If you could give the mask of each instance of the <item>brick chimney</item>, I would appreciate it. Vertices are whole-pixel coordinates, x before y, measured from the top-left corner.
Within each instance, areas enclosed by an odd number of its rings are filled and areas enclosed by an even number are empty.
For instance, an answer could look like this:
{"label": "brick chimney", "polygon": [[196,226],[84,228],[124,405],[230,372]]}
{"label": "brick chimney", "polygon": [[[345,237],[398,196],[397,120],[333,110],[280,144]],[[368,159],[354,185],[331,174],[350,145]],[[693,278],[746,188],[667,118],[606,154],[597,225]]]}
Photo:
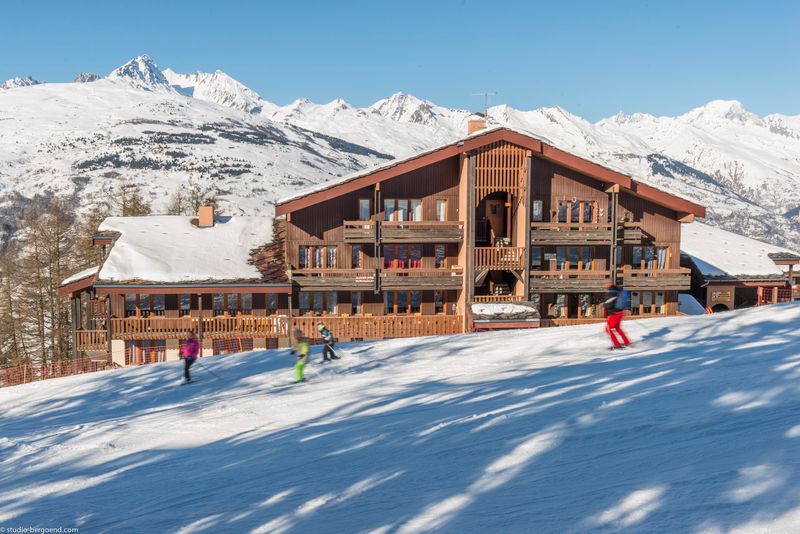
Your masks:
{"label": "brick chimney", "polygon": [[204,205],[199,207],[198,212],[198,227],[201,228],[214,227],[214,205]]}
{"label": "brick chimney", "polygon": [[481,130],[486,128],[486,122],[485,117],[481,114],[476,113],[469,118],[467,123],[468,129],[468,135],[470,135],[477,131]]}

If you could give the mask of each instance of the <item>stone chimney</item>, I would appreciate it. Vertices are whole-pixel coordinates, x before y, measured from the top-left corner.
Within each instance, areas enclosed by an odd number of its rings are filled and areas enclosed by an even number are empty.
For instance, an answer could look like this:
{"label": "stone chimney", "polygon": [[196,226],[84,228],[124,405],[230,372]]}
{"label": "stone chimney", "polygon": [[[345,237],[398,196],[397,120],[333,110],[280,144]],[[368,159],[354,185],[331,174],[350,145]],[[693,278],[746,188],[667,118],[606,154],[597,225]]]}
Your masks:
{"label": "stone chimney", "polygon": [[206,228],[214,226],[214,205],[204,205],[199,207],[198,213],[197,226],[200,228]]}
{"label": "stone chimney", "polygon": [[468,125],[468,135],[470,135],[477,131],[481,130],[486,128],[486,122],[485,117],[481,114],[476,113],[471,116],[468,120],[467,127]]}

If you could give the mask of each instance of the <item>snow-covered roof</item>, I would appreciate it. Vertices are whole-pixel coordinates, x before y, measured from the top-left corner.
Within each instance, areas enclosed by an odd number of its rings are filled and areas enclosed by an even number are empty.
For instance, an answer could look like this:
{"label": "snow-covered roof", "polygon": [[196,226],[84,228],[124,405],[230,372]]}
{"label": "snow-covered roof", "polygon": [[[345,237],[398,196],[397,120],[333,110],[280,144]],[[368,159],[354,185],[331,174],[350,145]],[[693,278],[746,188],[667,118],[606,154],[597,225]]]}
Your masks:
{"label": "snow-covered roof", "polygon": [[94,275],[98,272],[99,266],[95,266],[83,270],[76,273],[63,280],[61,283],[62,286],[69,284]]}
{"label": "snow-covered roof", "polygon": [[772,276],[782,277],[785,269],[775,264],[769,256],[770,253],[795,253],[790,250],[736,234],[699,222],[682,225],[681,236],[681,251],[691,257],[695,265],[704,276],[722,278],[763,278]]}
{"label": "snow-covered roof", "polygon": [[251,252],[272,241],[272,217],[260,216],[235,217],[217,216],[213,227],[200,228],[192,224],[192,216],[143,216],[139,217],[111,217],[104,220],[98,228],[99,232],[115,232],[119,234],[98,275],[98,283],[130,283],[134,282],[177,283],[259,282],[262,275],[251,262]]}
{"label": "snow-covered roof", "polygon": [[[279,199],[275,204],[281,204],[307,196],[311,194],[326,190],[335,186],[355,180],[382,170],[387,169],[418,158],[431,154],[468,139],[501,130],[508,130],[523,135],[534,138],[549,144],[552,144],[549,140],[540,135],[525,130],[504,125],[499,125],[479,130],[465,137],[458,140],[448,142],[420,152],[415,153],[406,157],[392,160],[336,179],[326,181],[310,188],[304,189],[294,194]],[[607,165],[599,164],[607,167]],[[616,172],[624,173],[623,171]]]}

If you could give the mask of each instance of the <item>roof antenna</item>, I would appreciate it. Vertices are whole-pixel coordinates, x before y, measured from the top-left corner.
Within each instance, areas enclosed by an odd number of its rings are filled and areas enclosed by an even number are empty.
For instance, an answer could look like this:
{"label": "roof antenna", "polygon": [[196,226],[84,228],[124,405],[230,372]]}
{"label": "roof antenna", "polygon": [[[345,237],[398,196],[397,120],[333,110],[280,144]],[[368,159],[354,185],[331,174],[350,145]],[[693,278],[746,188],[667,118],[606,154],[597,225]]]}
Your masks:
{"label": "roof antenna", "polygon": [[484,116],[488,121],[488,110],[490,98],[498,94],[495,92],[484,92],[480,93],[473,93],[472,96],[484,96]]}

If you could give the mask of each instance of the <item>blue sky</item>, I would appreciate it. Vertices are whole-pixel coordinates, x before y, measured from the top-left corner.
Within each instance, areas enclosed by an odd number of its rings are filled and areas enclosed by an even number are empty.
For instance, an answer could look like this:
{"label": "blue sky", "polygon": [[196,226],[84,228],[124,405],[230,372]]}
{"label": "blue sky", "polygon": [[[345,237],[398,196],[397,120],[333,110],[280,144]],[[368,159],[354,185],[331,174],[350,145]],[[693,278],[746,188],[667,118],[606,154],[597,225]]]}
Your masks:
{"label": "blue sky", "polygon": [[401,90],[446,106],[481,110],[482,99],[471,94],[486,91],[498,92],[492,103],[506,103],[521,109],[558,105],[593,121],[621,110],[674,116],[715,98],[738,99],[754,113],[800,114],[800,1],[583,1],[535,2],[454,0],[346,2],[278,2],[143,0],[124,2],[5,0],[0,8],[0,80],[22,74],[49,81],[69,81],[80,70],[104,75],[137,54],[148,53],[164,68],[185,71],[222,69],[273,102],[284,104],[302,96],[321,103],[340,97],[360,107]]}

